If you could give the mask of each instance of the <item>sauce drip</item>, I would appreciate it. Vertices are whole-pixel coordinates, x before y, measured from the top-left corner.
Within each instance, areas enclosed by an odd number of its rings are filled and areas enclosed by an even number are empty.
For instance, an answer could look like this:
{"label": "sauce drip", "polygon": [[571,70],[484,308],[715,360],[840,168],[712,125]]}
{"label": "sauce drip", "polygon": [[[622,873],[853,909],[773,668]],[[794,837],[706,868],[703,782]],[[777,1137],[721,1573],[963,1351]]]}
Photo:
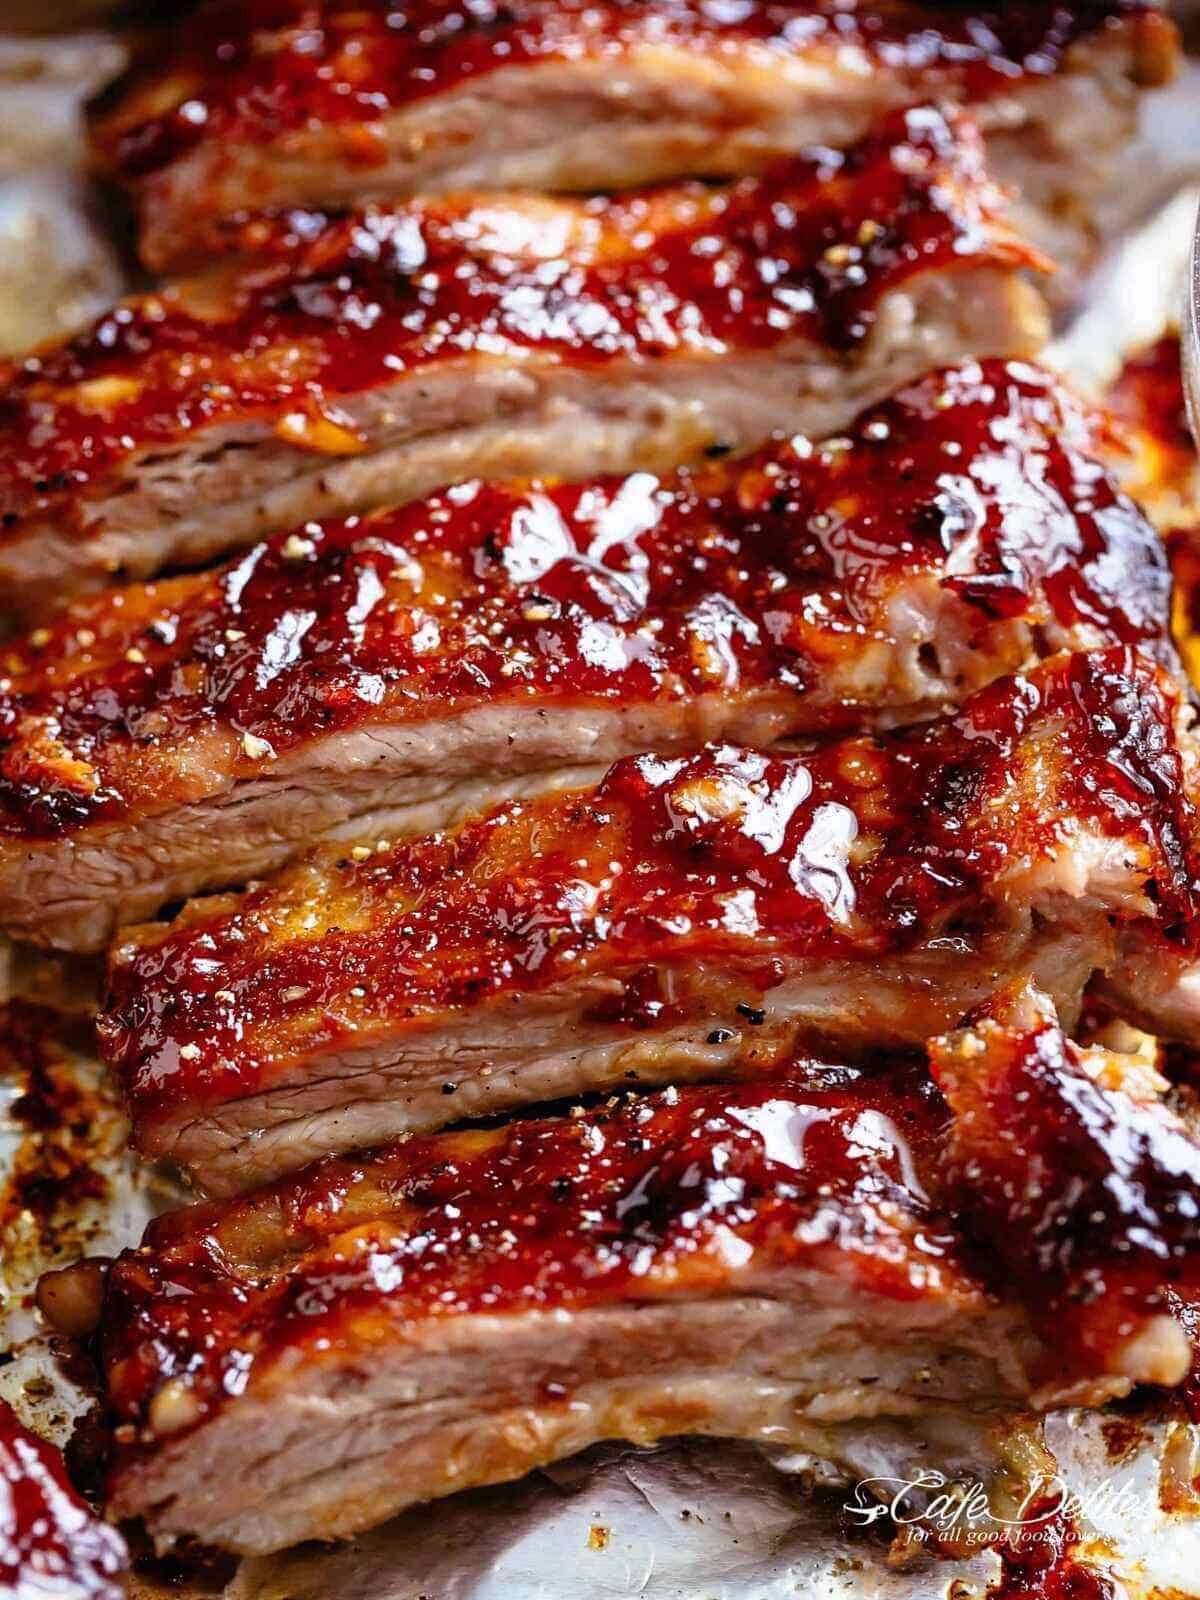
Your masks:
{"label": "sauce drip", "polygon": [[1052,1506],[1042,1508],[1034,1504],[1023,1513],[1035,1527],[1036,1538],[1029,1535],[1001,1546],[998,1551],[1003,1567],[1001,1580],[988,1588],[988,1600],[1115,1600],[1125,1589],[1089,1563],[1085,1565],[1076,1559],[1079,1534],[1073,1518],[1063,1513],[1052,1515]]}

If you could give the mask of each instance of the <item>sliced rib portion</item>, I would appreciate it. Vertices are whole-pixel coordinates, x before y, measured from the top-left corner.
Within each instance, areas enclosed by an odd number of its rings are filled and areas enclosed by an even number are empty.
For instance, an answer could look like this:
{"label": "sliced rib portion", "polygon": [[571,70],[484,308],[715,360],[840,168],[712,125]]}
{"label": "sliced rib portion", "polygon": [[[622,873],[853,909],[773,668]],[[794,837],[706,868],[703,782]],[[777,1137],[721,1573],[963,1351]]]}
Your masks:
{"label": "sliced rib portion", "polygon": [[1185,788],[1178,687],[1131,649],[1065,656],[978,693],[957,716],[911,734],[850,739],[797,755],[717,745],[678,759],[650,754],[620,762],[596,785],[497,806],[440,835],[319,850],[245,896],[191,903],[173,925],[150,924],[118,940],[102,1037],[127,1086],[141,1149],[187,1166],[204,1186],[226,1193],[322,1153],[463,1117],[638,1079],[659,1082],[754,1070],[808,1030],[850,1048],[917,1043],[959,1020],[1005,977],[1031,972],[1072,1019],[1087,979],[1136,939],[1139,959],[1194,945],[1195,816]]}
{"label": "sliced rib portion", "polygon": [[79,949],[98,949],[119,923],[152,915],[164,902],[258,877],[322,837],[443,825],[489,785],[543,786],[577,768],[652,747],[666,753],[726,736],[764,744],[787,735],[916,721],[1053,649],[1134,641],[1169,664],[1169,578],[1158,534],[1088,452],[1102,424],[1035,367],[996,362],[935,373],[860,418],[849,435],[817,449],[803,439],[659,481],[645,473],[572,487],[468,484],[401,509],[288,533],[223,568],[83,600],[7,653],[0,712],[0,924],[19,936]]}
{"label": "sliced rib portion", "polygon": [[126,1592],[122,1577],[127,1565],[127,1551],[117,1531],[98,1518],[69,1482],[61,1453],[24,1427],[6,1402],[0,1401],[0,1480],[4,1492],[3,1542],[0,1546],[0,1585],[4,1594],[22,1600],[49,1595],[54,1600],[120,1600]]}
{"label": "sliced rib portion", "polygon": [[399,501],[467,477],[553,473],[565,477],[675,463],[714,444],[748,448],[778,430],[827,434],[847,424],[861,408],[933,366],[969,355],[1030,354],[1044,335],[1043,307],[1017,269],[1037,258],[1003,225],[972,128],[917,109],[842,157],[827,152],[725,188],[688,187],[607,201],[559,202],[520,196],[435,201],[274,234],[253,269],[230,268],[121,307],[73,342],[31,356],[0,391],[0,580],[12,606],[42,610],[121,571],[135,575],[202,560],[293,522]]}
{"label": "sliced rib portion", "polygon": [[1167,1085],[1147,1063],[1097,1047],[1081,1048],[1065,1037],[1044,997],[1028,992],[1003,999],[968,1029],[931,1045],[933,1074],[953,1113],[947,1139],[946,1183],[960,1224],[987,1255],[989,1280],[1023,1302],[1053,1358],[1048,1378],[1057,1404],[1069,1400],[1072,1372],[1088,1393],[1098,1372],[1121,1371],[1160,1369],[1155,1382],[1180,1383],[1192,1367],[1191,1341],[1168,1308],[1200,1286],[1200,1144],[1160,1097]]}
{"label": "sliced rib portion", "polygon": [[153,1224],[144,1248],[124,1255],[111,1272],[103,1332],[104,1365],[121,1441],[109,1508],[118,1517],[141,1516],[160,1543],[187,1536],[253,1553],[356,1532],[414,1502],[521,1475],[606,1437],[647,1443],[682,1432],[799,1442],[841,1420],[1024,1401],[1035,1345],[1018,1310],[993,1303],[967,1264],[951,1223],[926,1196],[937,1113],[926,1093],[881,1087],[817,1065],[767,1085],[673,1092],[582,1116],[415,1140],[351,1162],[330,1161],[233,1206],[186,1209]]}
{"label": "sliced rib portion", "polygon": [[689,175],[739,175],[806,146],[845,148],[891,110],[928,96],[968,103],[992,136],[1005,181],[1019,182],[1042,234],[1082,258],[1094,244],[1102,206],[1127,168],[1118,159],[1136,124],[1136,86],[1162,83],[1172,72],[1177,44],[1170,23],[1150,5],[1025,3],[983,8],[755,0],[731,8],[684,0],[650,6],[622,0],[522,0],[461,6],[437,0],[346,7],[337,0],[223,0],[167,34],[163,52],[137,69],[99,109],[91,124],[96,157],[138,198],[143,258],[157,269],[205,251],[225,218],[272,207],[331,206],[465,187],[609,189]]}
{"label": "sliced rib portion", "polygon": [[[874,1062],[869,1073],[804,1058],[755,1085],[669,1091],[566,1117],[416,1139],[350,1160],[332,1159],[239,1202],[189,1208],[153,1223],[142,1250],[121,1257],[109,1279],[101,1342],[120,1446],[111,1495],[117,1516],[141,1516],[160,1543],[187,1536],[252,1552],[354,1532],[414,1502],[522,1474],[608,1436],[645,1442],[684,1432],[802,1442],[820,1427],[828,1453],[840,1421],[1016,1404],[1101,1403],[1144,1381],[1178,1385],[1190,1367],[1189,1341],[1155,1296],[1122,1293],[1162,1239],[1177,1273],[1197,1248],[1180,1230],[1200,1197],[1200,1152],[1167,1113],[1098,1082],[1102,1052],[1077,1053],[1044,1013],[1009,1034],[992,1023],[941,1046],[943,1080],[969,1103],[949,1135],[959,1167],[945,1163],[945,1112],[920,1062]],[[1042,1297],[1078,1289],[1085,1264],[1091,1296],[1087,1346],[1061,1343]],[[1044,1191],[1020,1193],[1004,1219],[1005,1182],[1025,1147]],[[972,1236],[955,1218],[965,1193],[983,1232]],[[1031,1092],[1022,1130],[1007,1096]],[[1098,1207],[1104,1220],[1087,1239],[1076,1231]],[[991,1246],[1007,1225],[1000,1263]]]}

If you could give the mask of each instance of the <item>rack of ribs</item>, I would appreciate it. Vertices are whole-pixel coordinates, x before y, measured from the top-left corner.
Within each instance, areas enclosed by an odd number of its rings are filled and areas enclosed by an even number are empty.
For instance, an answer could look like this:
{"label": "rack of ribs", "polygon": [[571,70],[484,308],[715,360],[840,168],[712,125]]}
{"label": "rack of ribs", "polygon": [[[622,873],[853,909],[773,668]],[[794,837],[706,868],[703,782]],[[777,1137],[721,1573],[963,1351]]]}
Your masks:
{"label": "rack of ribs", "polygon": [[133,192],[139,211],[142,258],[158,269],[220,247],[223,221],[269,208],[330,207],[464,188],[611,189],[684,176],[738,176],[805,147],[846,148],[884,115],[918,99],[965,102],[984,127],[997,176],[1021,191],[1023,223],[1052,254],[1082,266],[1095,250],[1115,193],[1131,176],[1138,87],[1164,82],[1173,70],[1177,45],[1171,24],[1151,6],[1127,3],[1027,3],[985,7],[752,2],[726,8],[691,0],[649,6],[622,0],[531,0],[463,5],[444,0],[346,6],[338,0],[247,0],[202,8],[191,25],[163,31],[165,46],[121,84],[92,119],[97,162]]}
{"label": "rack of ribs", "polygon": [[751,743],[921,720],[958,704],[967,693],[1054,650],[1131,642],[1170,666],[1168,573],[1158,535],[1097,459],[1107,424],[1036,367],[995,362],[935,372],[860,417],[847,435],[820,446],[801,439],[657,480],[646,473],[572,486],[468,483],[403,508],[284,533],[220,568],[82,599],[49,626],[7,647],[0,684],[0,924],[21,937],[96,950],[119,924],[152,915],[165,903],[263,875],[321,838],[442,827],[486,793],[532,792],[649,747],[665,753],[728,737]]}
{"label": "rack of ribs", "polygon": [[[1178,1385],[1190,1368],[1189,1340],[1168,1309],[1172,1291],[1195,1281],[1200,1147],[1164,1105],[1130,1095],[1120,1058],[1069,1044],[1038,996],[1017,996],[979,1026],[938,1044],[937,1072],[951,1093],[950,1120],[920,1060],[852,1067],[798,1056],[765,1081],[612,1098],[598,1110],[415,1139],[316,1166],[244,1199],[200,1205],[160,1219],[110,1272],[99,1338],[118,1439],[110,1510],[143,1519],[162,1545],[185,1536],[251,1553],[356,1532],[417,1501],[519,1476],[605,1438],[647,1442],[687,1433],[818,1445],[837,1459],[837,1424],[864,1417],[923,1417],[960,1408],[1100,1404],[1142,1381]],[[1012,1180],[1027,1149],[1038,1187]]]}
{"label": "rack of ribs", "polygon": [[0,581],[8,608],[32,613],[114,578],[202,562],[281,527],[403,500],[473,476],[562,475],[670,467],[715,445],[748,449],[777,431],[823,436],[846,426],[859,410],[934,366],[970,356],[1030,355],[1045,336],[1044,306],[1020,270],[1040,260],[1002,220],[1000,194],[984,174],[975,130],[929,109],[905,112],[842,157],[831,152],[791,160],[761,178],[581,202],[515,195],[431,199],[333,221],[293,216],[257,243],[257,254],[117,308],[72,341],[37,352],[0,381]]}
{"label": "rack of ribs", "polygon": [[191,902],[175,920],[125,931],[114,946],[101,1045],[123,1078],[141,1151],[180,1163],[209,1191],[227,1194],[329,1151],[589,1090],[757,1072],[812,1035],[848,1050],[911,1046],[954,1024],[1003,981],[1030,974],[1073,1022],[1087,980],[1107,972],[1120,1003],[1188,1038],[1198,1034],[1195,988],[1197,846],[1190,714],[1177,681],[1130,647],[1061,656],[979,691],[956,715],[901,734],[856,736],[793,753],[714,744],[692,754],[627,757],[592,784],[486,806],[445,832],[322,847],[243,895]]}

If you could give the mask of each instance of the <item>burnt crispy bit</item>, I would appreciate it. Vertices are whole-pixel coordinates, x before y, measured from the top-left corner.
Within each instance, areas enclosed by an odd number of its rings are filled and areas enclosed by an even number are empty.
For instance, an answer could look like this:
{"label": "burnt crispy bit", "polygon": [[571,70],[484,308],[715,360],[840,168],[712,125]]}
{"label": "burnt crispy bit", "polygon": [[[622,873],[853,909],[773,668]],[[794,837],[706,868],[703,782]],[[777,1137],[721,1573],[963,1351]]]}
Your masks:
{"label": "burnt crispy bit", "polygon": [[928,96],[967,102],[991,129],[1005,180],[1023,180],[1056,243],[1078,231],[1077,251],[1089,244],[1093,210],[1125,170],[1115,159],[1132,126],[1136,85],[1161,82],[1171,72],[1176,47],[1171,24],[1151,6],[1126,3],[865,6],[853,0],[753,3],[724,8],[692,0],[649,6],[622,0],[524,0],[464,5],[418,0],[404,6],[252,0],[205,6],[100,106],[91,126],[96,155],[138,197],[143,257],[156,268],[220,246],[222,220],[269,207],[326,206],[469,186],[610,189],[686,175],[734,175],[759,168],[772,154],[851,143],[888,111]]}
{"label": "burnt crispy bit", "polygon": [[[647,1083],[752,1071],[789,1050],[798,1028],[856,1048],[918,1043],[958,1021],[1005,977],[1033,972],[1071,1020],[1093,972],[1192,971],[1196,946],[1196,825],[1184,764],[1193,760],[1175,682],[1130,649],[1063,656],[976,694],[956,716],[912,733],[847,739],[800,755],[716,745],[687,756],[644,755],[617,763],[600,783],[484,809],[445,833],[311,855],[246,896],[191,904],[172,925],[148,924],[115,944],[102,1040],[126,1085],[142,1150],[181,1161],[205,1184],[225,1191],[302,1162],[315,1152],[617,1082],[631,1068]],[[1198,1032],[1192,989],[1176,975],[1164,1010],[1186,1035]],[[1163,987],[1141,980],[1138,1003],[1152,1008]],[[752,1027],[740,1005],[766,1014]]]}
{"label": "burnt crispy bit", "polygon": [[40,610],[124,572],[132,576],[208,559],[280,527],[405,499],[466,477],[555,473],[567,477],[677,463],[717,440],[744,450],[778,430],[833,434],[869,403],[935,365],[968,356],[1033,354],[1045,333],[1044,307],[1019,272],[1040,259],[1002,220],[1002,197],[983,172],[978,138],[969,125],[920,108],[904,113],[847,153],[794,158],[763,178],[582,201],[460,195],[332,220],[294,217],[267,231],[252,266],[227,267],[120,306],[75,340],[34,354],[0,383],[0,513],[13,517],[0,538],[0,580],[10,607]]}
{"label": "burnt crispy bit", "polygon": [[95,1515],[69,1482],[61,1454],[22,1425],[8,1404],[0,1401],[0,1486],[4,1500],[0,1519],[0,1590],[18,1600],[34,1600],[35,1596],[53,1595],[58,1600],[120,1600],[126,1591],[122,1579],[127,1563],[127,1552],[119,1533]]}
{"label": "burnt crispy bit", "polygon": [[1156,532],[1095,458],[1106,425],[1045,372],[1022,363],[987,362],[931,374],[860,417],[844,437],[820,446],[803,439],[658,480],[645,473],[576,485],[469,483],[401,509],[293,530],[218,569],[82,600],[0,657],[0,925],[20,936],[86,950],[167,902],[262,875],[320,838],[352,829],[373,843],[409,826],[441,827],[488,781],[543,786],[568,770],[653,747],[665,754],[722,736],[749,742],[914,722],[956,705],[971,691],[1054,650],[1130,642],[1170,666],[1168,569]]}
{"label": "burnt crispy bit", "polygon": [[[152,1225],[142,1250],[125,1253],[110,1275],[103,1343],[105,1372],[122,1444],[111,1486],[114,1513],[143,1516],[160,1542],[185,1535],[251,1552],[355,1532],[413,1502],[520,1475],[605,1437],[647,1442],[679,1432],[803,1441],[830,1421],[1023,1399],[1032,1346],[1019,1311],[995,1304],[964,1265],[955,1229],[926,1192],[940,1109],[916,1075],[881,1084],[843,1067],[828,1088],[823,1064],[799,1062],[772,1084],[674,1091],[571,1117],[421,1139],[316,1167],[236,1203],[180,1211]],[[851,1378],[844,1359],[847,1338],[856,1345]]]}

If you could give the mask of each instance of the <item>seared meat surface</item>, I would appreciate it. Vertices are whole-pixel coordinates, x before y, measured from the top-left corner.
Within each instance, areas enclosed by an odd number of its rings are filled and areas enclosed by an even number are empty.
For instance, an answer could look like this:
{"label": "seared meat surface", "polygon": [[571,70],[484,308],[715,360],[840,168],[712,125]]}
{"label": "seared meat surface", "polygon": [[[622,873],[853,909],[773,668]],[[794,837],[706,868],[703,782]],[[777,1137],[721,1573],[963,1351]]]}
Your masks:
{"label": "seared meat surface", "polygon": [[0,577],[8,605],[33,612],[114,577],[204,561],[283,526],[402,500],[469,477],[553,473],[561,477],[674,465],[714,444],[748,448],[777,431],[822,435],[846,426],[860,409],[935,365],[970,355],[1031,354],[1044,336],[1042,305],[1017,270],[1035,258],[1003,222],[972,129],[917,109],[848,153],[793,160],[761,179],[576,203],[525,196],[449,198],[331,222],[296,217],[269,235],[252,267],[230,267],[120,307],[74,341],[33,355],[0,388]]}
{"label": "seared meat surface", "polygon": [[16,1600],[119,1600],[126,1593],[122,1579],[128,1555],[119,1533],[95,1515],[69,1482],[61,1453],[24,1427],[6,1402],[0,1401],[0,1592]]}
{"label": "seared meat surface", "polygon": [[[115,1514],[141,1516],[162,1543],[185,1535],[251,1552],[354,1532],[418,1500],[516,1476],[607,1437],[645,1442],[684,1432],[803,1442],[819,1428],[822,1453],[835,1452],[837,1422],[1020,1403],[1101,1402],[1140,1381],[1178,1384],[1189,1370],[1189,1343],[1159,1298],[1126,1299],[1102,1277],[1111,1266],[1124,1282],[1130,1240],[1142,1264],[1161,1240],[1179,1272],[1187,1255],[1179,1224],[1200,1195],[1200,1150],[1166,1112],[1118,1105],[1122,1091],[1101,1088],[1045,1015],[1009,1034],[993,1025],[944,1044],[943,1072],[956,1097],[976,1074],[988,1113],[1012,1133],[1005,1094],[1032,1089],[1039,1113],[1066,1106],[1064,1124],[1027,1130],[1046,1215],[1036,1266],[1015,1254],[1028,1235],[1006,1241],[1021,1271],[989,1283],[995,1187],[978,1196],[979,1236],[959,1226],[960,1178],[944,1162],[945,1112],[919,1062],[873,1063],[872,1073],[802,1058],[756,1085],[674,1090],[560,1118],[410,1140],[351,1160],[329,1159],[267,1191],[161,1218],[111,1272],[101,1335],[119,1444],[111,1498]],[[1040,1292],[1064,1289],[1051,1253],[1077,1242],[1092,1270],[1087,1348],[1060,1345]],[[1131,1161],[1069,1088],[1156,1128]],[[990,1174],[1013,1170],[1023,1145],[990,1147],[975,1101],[965,1113],[959,1156],[980,1146]],[[1071,1159],[1084,1158],[1093,1189],[1077,1193]],[[1007,1220],[1033,1222],[1029,1192]]]}
{"label": "seared meat surface", "polygon": [[653,747],[664,754],[726,736],[765,744],[787,735],[912,722],[959,703],[967,693],[1058,648],[1134,642],[1169,665],[1169,574],[1156,532],[1090,453],[1105,424],[1035,367],[997,362],[934,373],[858,419],[848,435],[820,448],[803,439],[659,480],[644,474],[575,486],[466,484],[405,508],[291,532],[214,571],[104,593],[8,649],[0,708],[0,924],[17,935],[81,950],[99,948],[118,924],[151,915],[165,902],[259,876],[323,837],[443,826],[489,784],[544,786],[577,768]]}
{"label": "seared meat surface", "polygon": [[[242,897],[193,902],[176,921],[122,934],[114,949],[103,1045],[124,1078],[142,1151],[184,1164],[205,1187],[227,1192],[326,1152],[459,1118],[639,1079],[657,1083],[754,1070],[790,1047],[799,1029],[853,1048],[914,1044],[958,1021],[1004,978],[1031,972],[1072,1019],[1084,984],[1097,969],[1186,965],[1195,943],[1196,822],[1184,775],[1194,760],[1175,682],[1130,648],[1061,657],[979,692],[958,715],[909,734],[851,738],[796,755],[717,745],[688,756],[646,755],[621,761],[597,784],[487,808],[445,833],[321,849]],[[1175,982],[1170,1001],[1182,1032],[1197,1032],[1186,983]]]}
{"label": "seared meat surface", "polygon": [[695,0],[649,5],[620,0],[520,0],[502,5],[417,0],[401,9],[380,2],[348,7],[339,0],[223,0],[167,34],[164,49],[117,90],[92,121],[97,158],[138,198],[143,258],[156,269],[211,249],[223,219],[275,207],[333,207],[464,187],[611,189],[688,175],[740,175],[804,147],[845,148],[888,112],[927,96],[969,104],[990,134],[1002,178],[1024,189],[1031,226],[1077,261],[1087,256],[1103,223],[1102,208],[1125,171],[1118,154],[1135,126],[1136,86],[1159,83],[1171,74],[1176,44],[1170,23],[1150,6],[1126,3],[870,6],[831,0],[718,7]]}

